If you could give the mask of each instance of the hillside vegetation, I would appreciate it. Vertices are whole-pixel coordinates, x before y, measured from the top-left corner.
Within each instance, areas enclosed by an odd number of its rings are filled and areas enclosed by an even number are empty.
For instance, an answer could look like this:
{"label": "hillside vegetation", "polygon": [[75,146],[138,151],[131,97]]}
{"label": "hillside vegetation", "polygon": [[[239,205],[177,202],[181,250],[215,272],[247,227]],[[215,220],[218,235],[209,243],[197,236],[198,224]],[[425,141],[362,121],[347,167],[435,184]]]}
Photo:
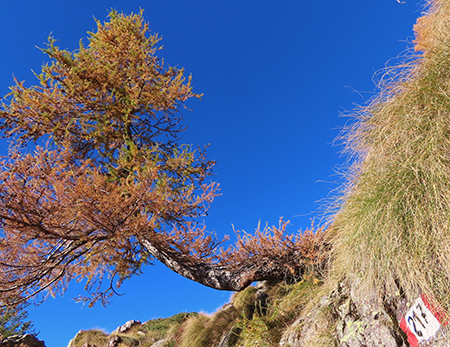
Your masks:
{"label": "hillside vegetation", "polygon": [[450,147],[450,0],[436,0],[429,4],[429,11],[416,24],[415,54],[409,57],[409,61],[387,71],[381,86],[381,92],[371,103],[355,114],[356,122],[345,134],[348,151],[356,158],[356,162],[349,171],[348,184],[331,229],[334,257],[332,274],[338,280],[356,273],[361,278],[360,288],[361,295],[372,289],[378,290],[380,300],[402,294],[409,302],[425,292],[439,306],[450,309],[450,159],[449,151]]}
{"label": "hillside vegetation", "polygon": [[223,307],[213,314],[209,315],[202,313],[181,313],[169,318],[152,320],[133,326],[129,331],[109,335],[104,332],[97,330],[82,331],[70,342],[69,347],[81,347],[86,344],[99,347],[107,347],[110,340],[117,341],[114,346],[123,347],[143,346],[149,347],[158,342],[157,346],[171,347],[260,346],[278,346],[284,331],[294,322],[298,315],[311,301],[313,294],[321,285],[318,280],[305,280],[292,285],[260,283],[256,286],[251,286],[240,292],[233,295],[231,302]]}

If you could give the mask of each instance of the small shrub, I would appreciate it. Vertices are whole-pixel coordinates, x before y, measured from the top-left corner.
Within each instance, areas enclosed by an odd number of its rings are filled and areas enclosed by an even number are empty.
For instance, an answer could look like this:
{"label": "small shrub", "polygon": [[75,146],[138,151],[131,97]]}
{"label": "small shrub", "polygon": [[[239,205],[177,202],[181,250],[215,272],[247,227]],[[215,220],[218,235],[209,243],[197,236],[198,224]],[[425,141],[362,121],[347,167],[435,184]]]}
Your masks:
{"label": "small shrub", "polygon": [[0,307],[0,336],[6,337],[14,335],[21,335],[30,334],[34,336],[38,336],[36,332],[33,328],[33,323],[27,320],[28,318],[28,312],[25,310],[23,305],[15,308]]}

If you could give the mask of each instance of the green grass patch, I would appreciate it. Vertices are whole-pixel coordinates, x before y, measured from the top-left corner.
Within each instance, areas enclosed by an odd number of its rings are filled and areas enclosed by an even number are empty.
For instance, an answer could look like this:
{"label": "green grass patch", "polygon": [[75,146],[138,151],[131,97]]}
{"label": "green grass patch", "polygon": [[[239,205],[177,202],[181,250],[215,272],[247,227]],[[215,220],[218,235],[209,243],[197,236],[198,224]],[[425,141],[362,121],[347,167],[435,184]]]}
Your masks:
{"label": "green grass patch", "polygon": [[266,290],[268,297],[266,307],[257,307],[262,304],[257,301],[252,302],[255,308],[253,316],[250,319],[242,314],[237,321],[237,326],[240,330],[239,338],[236,345],[248,347],[253,346],[269,347],[278,346],[280,339],[285,331],[297,318],[301,316],[306,308],[311,308],[307,305],[317,296],[317,292],[322,283],[314,279],[310,281],[302,281],[293,285],[279,284],[269,286]]}

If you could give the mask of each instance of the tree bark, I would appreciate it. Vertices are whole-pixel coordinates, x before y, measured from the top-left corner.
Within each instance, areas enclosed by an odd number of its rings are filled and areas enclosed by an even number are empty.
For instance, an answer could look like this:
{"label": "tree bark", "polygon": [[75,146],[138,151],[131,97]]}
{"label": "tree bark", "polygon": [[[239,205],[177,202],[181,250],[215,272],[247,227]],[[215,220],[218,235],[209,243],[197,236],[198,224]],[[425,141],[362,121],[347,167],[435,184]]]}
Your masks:
{"label": "tree bark", "polygon": [[215,289],[229,291],[240,291],[244,289],[254,282],[263,280],[278,281],[284,280],[290,277],[297,279],[303,275],[305,268],[304,263],[293,254],[282,256],[266,257],[257,260],[249,258],[247,262],[236,265],[225,265],[212,263],[205,260],[201,261],[196,259],[194,262],[187,256],[174,249],[160,249],[147,240],[143,240],[143,245],[152,256],[165,265],[171,270],[187,278],[204,285]]}

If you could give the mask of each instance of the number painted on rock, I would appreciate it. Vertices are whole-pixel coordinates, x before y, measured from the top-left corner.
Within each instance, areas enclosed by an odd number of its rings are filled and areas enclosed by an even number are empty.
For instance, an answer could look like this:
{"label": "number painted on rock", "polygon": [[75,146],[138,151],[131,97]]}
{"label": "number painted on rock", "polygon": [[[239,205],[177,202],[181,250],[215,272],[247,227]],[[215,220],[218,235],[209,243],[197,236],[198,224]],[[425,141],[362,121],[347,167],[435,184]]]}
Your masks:
{"label": "number painted on rock", "polygon": [[405,316],[405,320],[407,325],[409,329],[416,337],[419,343],[422,342],[427,341],[431,338],[436,335],[440,328],[440,323],[432,313],[427,307],[420,296],[412,306],[407,312]]}

